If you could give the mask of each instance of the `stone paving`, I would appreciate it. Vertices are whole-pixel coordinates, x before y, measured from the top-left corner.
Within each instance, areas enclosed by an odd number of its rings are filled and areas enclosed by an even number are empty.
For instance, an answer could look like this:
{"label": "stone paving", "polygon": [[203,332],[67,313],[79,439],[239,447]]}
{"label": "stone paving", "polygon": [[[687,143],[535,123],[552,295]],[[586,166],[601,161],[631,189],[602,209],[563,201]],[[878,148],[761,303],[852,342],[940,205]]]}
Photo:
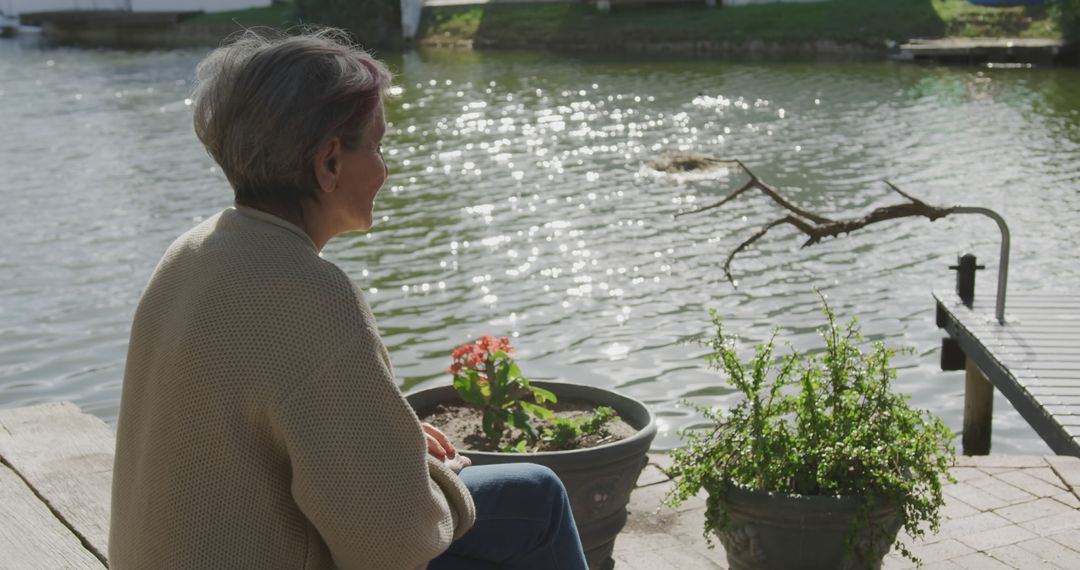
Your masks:
{"label": "stone paving", "polygon": [[[905,540],[923,563],[922,568],[930,570],[963,569],[993,570],[1011,568],[1027,569],[1054,568],[1080,570],[1080,459],[1064,456],[1029,456],[993,455],[978,457],[960,457],[952,473],[957,483],[945,486],[946,503],[939,532],[915,543]],[[615,543],[615,569],[642,570],[678,569],[687,570],[729,568],[722,548],[717,541],[714,549],[709,549],[702,534],[705,505],[703,497],[694,498],[677,511],[660,504],[671,484],[661,469],[668,463],[667,455],[653,454],[631,498],[628,523]],[[883,570],[902,570],[916,566],[893,551],[884,559]]]}

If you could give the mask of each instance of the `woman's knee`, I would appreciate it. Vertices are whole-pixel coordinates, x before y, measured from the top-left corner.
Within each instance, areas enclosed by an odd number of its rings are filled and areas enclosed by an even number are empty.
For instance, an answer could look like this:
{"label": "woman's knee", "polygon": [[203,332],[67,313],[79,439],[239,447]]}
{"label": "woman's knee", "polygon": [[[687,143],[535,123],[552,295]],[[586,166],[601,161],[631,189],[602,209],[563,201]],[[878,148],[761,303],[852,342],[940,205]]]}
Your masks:
{"label": "woman's knee", "polygon": [[531,463],[514,463],[474,467],[469,467],[462,471],[462,479],[475,495],[485,495],[498,501],[529,497],[528,503],[540,505],[535,499],[544,499],[540,502],[558,501],[566,496],[566,491],[559,477],[548,467]]}
{"label": "woman's knee", "polygon": [[566,499],[566,489],[563,485],[563,481],[548,467],[534,463],[522,463],[517,475],[522,479],[521,485],[527,487],[524,492],[529,492],[535,497],[543,497],[552,502],[563,503]]}
{"label": "woman's knee", "polygon": [[565,488],[561,480],[554,471],[547,467],[542,465],[531,463],[516,464],[518,468],[515,473],[516,477],[520,479],[522,484],[531,488],[534,493],[547,496],[552,495],[557,495],[561,496],[566,494]]}

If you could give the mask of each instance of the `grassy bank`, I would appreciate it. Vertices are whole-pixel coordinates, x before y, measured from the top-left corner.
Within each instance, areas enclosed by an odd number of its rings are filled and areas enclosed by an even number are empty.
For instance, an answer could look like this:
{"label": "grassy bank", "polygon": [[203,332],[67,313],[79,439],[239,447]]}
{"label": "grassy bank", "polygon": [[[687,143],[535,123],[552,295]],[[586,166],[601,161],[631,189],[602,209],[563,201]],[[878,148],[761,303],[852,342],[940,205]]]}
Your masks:
{"label": "grassy bank", "polygon": [[[476,44],[491,47],[557,48],[563,46],[599,45],[617,47],[629,42],[653,43],[698,41],[744,43],[756,41],[780,43],[833,42],[881,48],[888,41],[899,42],[912,38],[957,37],[1062,38],[1062,32],[1053,12],[1041,7],[988,8],[971,5],[965,0],[833,0],[817,3],[783,3],[707,9],[704,3],[616,6],[611,13],[600,13],[590,4],[499,4],[425,9],[419,32],[422,43]],[[291,2],[280,2],[270,7],[198,15],[187,21],[198,24],[230,24],[286,28],[297,24],[296,11]]]}
{"label": "grassy bank", "polygon": [[1044,7],[989,8],[973,6],[965,0],[831,0],[819,3],[771,4],[708,9],[702,5],[617,6],[610,14],[598,13],[593,6],[580,4],[510,4],[447,8],[426,8],[420,30],[421,37],[430,42],[476,41],[479,45],[494,45],[547,47],[588,38],[600,42],[620,42],[626,39],[653,42],[694,40],[733,41],[807,42],[820,40],[880,45],[887,40],[898,41],[919,37],[989,37],[1060,38],[1061,34],[1055,21]]}

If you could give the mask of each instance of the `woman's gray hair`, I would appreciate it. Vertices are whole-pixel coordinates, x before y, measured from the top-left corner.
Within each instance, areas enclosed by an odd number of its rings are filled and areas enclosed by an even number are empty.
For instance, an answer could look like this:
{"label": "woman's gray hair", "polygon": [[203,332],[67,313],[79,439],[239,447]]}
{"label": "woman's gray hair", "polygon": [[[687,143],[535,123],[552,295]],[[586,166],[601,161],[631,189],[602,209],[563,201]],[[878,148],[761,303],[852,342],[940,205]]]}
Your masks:
{"label": "woman's gray hair", "polygon": [[194,94],[194,126],[197,136],[222,169],[234,190],[237,203],[275,213],[302,214],[302,205],[305,199],[318,200],[313,161],[318,148],[333,137],[338,136],[349,150],[359,147],[364,128],[371,120],[392,80],[387,67],[351,42],[345,32],[330,27],[292,36],[280,32],[247,30],[208,55],[196,68],[197,84]]}

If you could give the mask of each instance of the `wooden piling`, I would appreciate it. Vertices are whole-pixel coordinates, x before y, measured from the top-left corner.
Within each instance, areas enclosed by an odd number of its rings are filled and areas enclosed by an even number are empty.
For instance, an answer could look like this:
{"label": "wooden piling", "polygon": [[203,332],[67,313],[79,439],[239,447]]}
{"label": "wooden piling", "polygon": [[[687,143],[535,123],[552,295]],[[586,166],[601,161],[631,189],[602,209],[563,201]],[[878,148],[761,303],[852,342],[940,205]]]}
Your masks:
{"label": "wooden piling", "polygon": [[969,357],[966,362],[965,389],[965,398],[962,442],[964,455],[989,455],[991,446],[993,403],[994,387],[975,363]]}

